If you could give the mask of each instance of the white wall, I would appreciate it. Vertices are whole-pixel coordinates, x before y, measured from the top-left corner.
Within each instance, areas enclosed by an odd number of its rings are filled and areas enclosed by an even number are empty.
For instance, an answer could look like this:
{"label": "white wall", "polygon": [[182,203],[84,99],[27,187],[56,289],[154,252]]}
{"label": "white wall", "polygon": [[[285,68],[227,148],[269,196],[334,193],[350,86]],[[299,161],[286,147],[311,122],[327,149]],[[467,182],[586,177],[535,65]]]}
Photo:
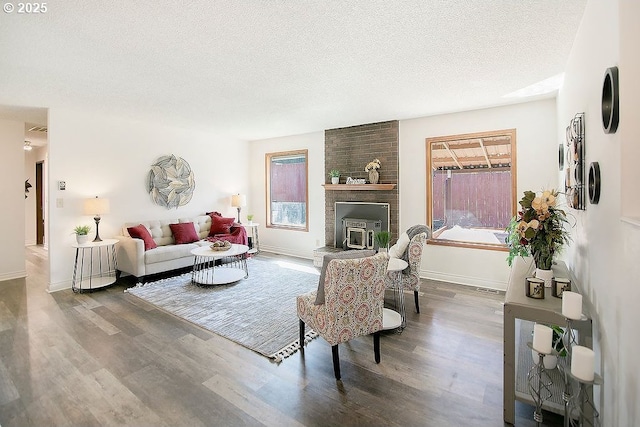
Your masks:
{"label": "white wall", "polygon": [[[595,400],[601,414],[601,424],[605,426],[625,426],[640,425],[640,376],[638,368],[640,311],[637,306],[640,299],[640,226],[621,221],[621,205],[625,205],[631,214],[638,216],[638,144],[640,108],[640,88],[637,83],[639,68],[637,44],[640,34],[637,23],[640,18],[640,5],[631,1],[607,2],[591,0],[588,4],[567,65],[564,86],[558,97],[558,135],[565,133],[563,127],[576,112],[585,112],[586,133],[585,138],[587,164],[596,160],[600,164],[602,179],[601,201],[596,205],[588,204],[585,212],[573,211],[579,224],[574,231],[574,244],[566,255],[567,262],[583,287],[584,300],[593,317],[596,372],[602,375],[605,384],[594,389]],[[603,78],[606,69],[617,64],[620,69],[621,117],[618,132],[614,134],[605,134],[602,127],[601,112],[601,98]],[[625,203],[620,188],[625,188],[627,197],[635,197],[635,202]],[[626,145],[629,149],[625,154],[621,151]],[[623,51],[619,46],[628,46]]]}
{"label": "white wall", "polygon": [[[426,139],[430,137],[516,128],[517,169],[517,203],[525,190],[538,191],[549,188],[557,188],[558,164],[558,144],[563,141],[556,136],[556,106],[554,98],[502,107],[400,121],[400,151],[399,155],[400,169],[400,230],[415,224],[426,224]],[[427,245],[424,252],[421,275],[428,278],[476,286],[505,290],[510,270],[505,260],[507,252],[434,245]]]}
{"label": "white wall", "polygon": [[[98,196],[110,199],[111,213],[102,216],[100,224],[100,237],[105,238],[116,236],[125,222],[153,219],[174,219],[201,215],[208,211],[216,210],[229,217],[236,216],[236,211],[230,204],[231,194],[248,192],[248,142],[220,139],[213,135],[162,124],[138,122],[123,118],[100,115],[91,112],[52,108],[49,112],[49,155],[48,168],[50,208],[49,216],[50,291],[70,287],[73,266],[72,231],[76,225],[90,224],[95,234],[95,225],[92,217],[83,215],[82,205],[85,198]],[[192,200],[185,206],[169,210],[154,204],[146,190],[146,179],[151,166],[159,157],[172,154],[181,157],[189,163],[194,173],[196,185]],[[58,191],[58,181],[66,181],[66,191]]]}
{"label": "white wall", "polygon": [[[324,131],[307,134],[250,142],[250,180],[251,184],[250,195],[248,199],[247,213],[252,213],[256,216],[253,221],[260,223],[259,232],[261,249],[277,253],[306,258],[313,258],[313,249],[324,246],[325,236],[325,220],[324,215],[325,205],[324,184],[326,180],[324,174]],[[266,208],[265,153],[288,151],[300,149],[308,149],[308,183],[309,201],[308,214],[309,228],[308,232],[270,228],[266,228]]]}
{"label": "white wall", "polygon": [[0,156],[2,160],[2,166],[0,170],[0,199],[3,205],[0,211],[0,235],[2,239],[2,245],[0,245],[0,281],[26,276],[24,250],[24,229],[25,225],[24,210],[24,195],[25,165],[23,148],[24,142],[25,126],[24,122],[0,119]]}

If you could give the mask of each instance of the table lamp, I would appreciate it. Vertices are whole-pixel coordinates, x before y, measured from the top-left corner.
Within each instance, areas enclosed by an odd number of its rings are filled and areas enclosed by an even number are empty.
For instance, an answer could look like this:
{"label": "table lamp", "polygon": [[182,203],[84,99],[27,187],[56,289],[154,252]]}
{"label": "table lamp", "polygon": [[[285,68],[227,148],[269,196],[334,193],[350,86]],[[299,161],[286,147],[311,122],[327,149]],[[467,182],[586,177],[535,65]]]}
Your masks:
{"label": "table lamp", "polygon": [[94,215],[94,219],[96,224],[96,234],[94,242],[98,242],[102,241],[99,235],[99,224],[101,217],[99,215],[109,213],[110,208],[109,204],[109,200],[104,198],[100,198],[97,196],[94,198],[85,199],[84,206],[84,213],[87,215]]}
{"label": "table lamp", "polygon": [[232,195],[231,199],[231,203],[232,207],[236,207],[238,212],[238,223],[240,224],[241,222],[240,217],[241,207],[246,206],[246,195],[237,194],[236,195]]}

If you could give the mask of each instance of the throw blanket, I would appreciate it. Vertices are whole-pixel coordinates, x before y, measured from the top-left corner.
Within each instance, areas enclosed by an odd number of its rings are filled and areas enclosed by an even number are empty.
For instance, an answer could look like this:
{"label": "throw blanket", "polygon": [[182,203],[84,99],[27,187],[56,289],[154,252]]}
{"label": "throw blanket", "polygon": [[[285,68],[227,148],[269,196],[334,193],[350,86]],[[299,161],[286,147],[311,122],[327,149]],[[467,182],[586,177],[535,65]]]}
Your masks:
{"label": "throw blanket", "polygon": [[230,228],[230,233],[224,234],[215,234],[215,236],[206,238],[209,241],[214,242],[218,240],[223,240],[228,241],[231,243],[246,245],[248,245],[248,237],[245,229],[242,225],[235,225]]}
{"label": "throw blanket", "polygon": [[[430,228],[425,225],[414,225],[407,230],[407,234],[410,240],[417,235],[422,233],[426,233],[428,239],[431,234]],[[400,258],[405,261],[409,264],[409,244]],[[403,274],[408,274],[411,270],[410,264],[408,267],[403,270]]]}

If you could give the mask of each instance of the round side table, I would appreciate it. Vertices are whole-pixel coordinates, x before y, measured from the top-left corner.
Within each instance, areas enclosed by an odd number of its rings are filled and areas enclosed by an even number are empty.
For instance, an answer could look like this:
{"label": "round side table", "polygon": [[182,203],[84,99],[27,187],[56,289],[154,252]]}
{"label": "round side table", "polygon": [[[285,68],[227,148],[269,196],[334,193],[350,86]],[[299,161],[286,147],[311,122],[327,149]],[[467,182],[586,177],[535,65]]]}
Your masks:
{"label": "round side table", "polygon": [[251,243],[249,246],[250,248],[247,254],[256,254],[260,252],[259,243],[258,228],[259,224],[251,222],[249,223],[240,223],[249,233],[250,230]]}
{"label": "round side table", "polygon": [[402,271],[408,267],[408,263],[402,259],[394,258],[389,258],[389,264],[388,262],[387,272],[396,272],[396,283],[393,287],[396,307],[401,319],[401,323],[400,327],[403,328],[406,326],[406,315],[404,297],[404,292],[402,278]]}
{"label": "round side table", "polygon": [[100,289],[103,289],[115,283],[117,266],[116,253],[115,247],[118,242],[118,239],[105,239],[98,242],[90,242],[81,244],[75,243],[72,245],[76,250],[72,282],[72,290],[77,293],[82,292],[89,292]]}

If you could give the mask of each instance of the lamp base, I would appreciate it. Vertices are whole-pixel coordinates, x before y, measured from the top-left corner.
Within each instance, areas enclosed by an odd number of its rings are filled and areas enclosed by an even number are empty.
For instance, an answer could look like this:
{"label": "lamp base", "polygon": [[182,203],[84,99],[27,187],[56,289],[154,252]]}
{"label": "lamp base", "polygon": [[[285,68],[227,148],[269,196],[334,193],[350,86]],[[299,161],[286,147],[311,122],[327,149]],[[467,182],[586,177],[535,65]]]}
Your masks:
{"label": "lamp base", "polygon": [[96,235],[93,241],[94,242],[101,242],[102,240],[99,235],[99,228],[100,216],[99,216],[94,217],[94,218],[96,225]]}
{"label": "lamp base", "polygon": [[240,224],[241,224],[240,214],[241,210],[241,208],[239,207],[237,207],[238,214],[238,218],[237,223]]}

